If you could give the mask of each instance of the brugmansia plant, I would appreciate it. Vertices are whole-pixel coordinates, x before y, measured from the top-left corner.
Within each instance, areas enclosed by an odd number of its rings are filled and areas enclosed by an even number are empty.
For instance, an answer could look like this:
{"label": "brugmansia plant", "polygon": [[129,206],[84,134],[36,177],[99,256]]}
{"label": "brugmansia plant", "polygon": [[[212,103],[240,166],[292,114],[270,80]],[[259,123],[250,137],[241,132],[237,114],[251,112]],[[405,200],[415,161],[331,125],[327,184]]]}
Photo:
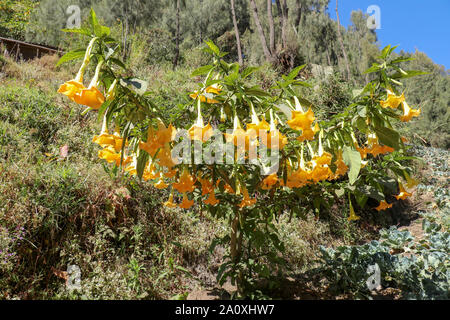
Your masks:
{"label": "brugmansia plant", "polygon": [[[221,284],[229,277],[236,283],[241,294],[246,294],[255,286],[254,279],[270,278],[282,270],[284,245],[279,239],[275,221],[282,214],[305,218],[308,212],[318,213],[330,207],[336,199],[343,198],[348,204],[349,220],[358,220],[354,206],[364,207],[370,197],[380,202],[375,209],[381,211],[393,206],[384,199],[386,194],[397,194],[397,199],[404,199],[411,195],[407,190],[417,183],[410,175],[411,170],[403,165],[402,161],[408,159],[404,142],[392,125],[397,121],[406,122],[419,115],[420,111],[410,107],[398,89],[402,87],[401,80],[422,73],[415,71],[404,71],[399,66],[404,58],[391,59],[391,54],[395,47],[386,46],[380,57],[380,64],[374,64],[367,72],[376,74],[373,80],[357,93],[353,104],[347,107],[345,111],[328,120],[316,120],[313,104],[297,94],[296,87],[310,85],[296,79],[303,66],[297,67],[289,75],[281,77],[274,87],[264,91],[260,86],[250,85],[249,78],[257,68],[250,67],[243,70],[239,64],[224,62],[224,54],[210,41],[205,49],[213,58],[213,64],[200,67],[192,75],[205,77],[197,91],[190,94],[190,102],[183,107],[187,116],[170,123],[164,121],[164,114],[152,100],[145,81],[125,76],[129,72],[123,62],[116,58],[120,43],[110,37],[108,28],[98,23],[95,13],[91,10],[90,29],[64,30],[81,34],[91,38],[87,49],[69,52],[58,63],[84,57],[80,70],[74,79],[63,84],[58,91],[77,103],[87,107],[86,111],[96,111],[103,124],[101,133],[92,139],[100,148],[98,156],[128,175],[144,180],[156,188],[169,190],[170,194],[164,205],[169,208],[189,209],[196,204],[206,208],[214,218],[229,220],[231,233],[222,239],[215,239],[211,247],[220,244],[229,249],[218,272],[218,279]],[[84,73],[91,66],[96,69],[88,87],[84,86]],[[193,123],[187,122],[191,114],[196,115]]]}

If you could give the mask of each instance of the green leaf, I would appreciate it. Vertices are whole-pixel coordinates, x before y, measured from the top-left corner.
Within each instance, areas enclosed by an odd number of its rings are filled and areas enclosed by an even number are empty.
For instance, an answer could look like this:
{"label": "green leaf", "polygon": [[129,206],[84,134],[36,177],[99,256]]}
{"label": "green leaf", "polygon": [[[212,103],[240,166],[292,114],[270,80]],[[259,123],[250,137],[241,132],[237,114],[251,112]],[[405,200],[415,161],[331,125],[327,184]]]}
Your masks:
{"label": "green leaf", "polygon": [[199,68],[192,72],[191,76],[193,77],[198,76],[204,75],[209,73],[214,67],[211,65],[207,65]]}
{"label": "green leaf", "polygon": [[376,126],[374,129],[380,142],[385,145],[391,147],[395,149],[400,149],[400,136],[398,132],[392,129],[385,127],[380,127]]}
{"label": "green leaf", "polygon": [[137,175],[139,179],[141,179],[143,175],[146,165],[149,159],[149,154],[146,152],[140,152],[137,161],[137,167],[136,165]]}
{"label": "green leaf", "polygon": [[76,49],[78,50],[74,50],[67,53],[60,58],[56,65],[57,66],[61,65],[63,63],[73,60],[77,59],[84,58],[84,57],[86,53],[86,49]]}
{"label": "green leaf", "polygon": [[412,70],[408,71],[405,71],[405,73],[399,72],[396,73],[389,78],[396,79],[400,79],[409,78],[421,75],[426,75],[430,73],[426,72],[425,72],[417,70]]}
{"label": "green leaf", "polygon": [[359,152],[347,146],[345,146],[343,152],[343,159],[347,166],[348,165],[350,169],[349,172],[349,182],[352,186],[353,185],[357,179],[361,168],[361,156]]}
{"label": "green leaf", "polygon": [[93,30],[95,31],[95,28],[99,26],[100,25],[96,16],[96,15],[95,11],[91,8],[90,13],[90,23]]}
{"label": "green leaf", "polygon": [[299,66],[292,70],[287,77],[287,79],[292,80],[296,78],[300,71],[304,68],[305,68],[306,64]]}
{"label": "green leaf", "polygon": [[209,40],[207,41],[205,41],[205,42],[212,51],[212,52],[218,56],[220,55],[220,49],[215,45],[213,41]]}
{"label": "green leaf", "polygon": [[254,72],[260,68],[258,67],[249,67],[247,68],[243,71],[241,75],[242,79],[245,79],[246,78]]}
{"label": "green leaf", "polygon": [[406,57],[400,57],[396,59],[395,59],[390,62],[390,64],[398,64],[402,62],[412,61],[416,59],[415,58],[409,57],[410,58]]}
{"label": "green leaf", "polygon": [[371,73],[376,72],[382,69],[382,67],[378,64],[374,63],[371,67],[364,72],[364,74],[368,74]]}

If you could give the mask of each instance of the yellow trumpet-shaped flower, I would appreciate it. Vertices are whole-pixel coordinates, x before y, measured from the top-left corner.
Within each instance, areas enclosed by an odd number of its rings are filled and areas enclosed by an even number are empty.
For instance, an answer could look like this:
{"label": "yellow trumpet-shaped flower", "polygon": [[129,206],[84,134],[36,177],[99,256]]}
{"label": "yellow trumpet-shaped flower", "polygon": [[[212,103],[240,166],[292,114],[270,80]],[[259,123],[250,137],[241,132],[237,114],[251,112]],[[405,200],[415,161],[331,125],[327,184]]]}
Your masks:
{"label": "yellow trumpet-shaped flower", "polygon": [[271,190],[278,182],[278,177],[276,173],[275,173],[266,177],[262,182],[262,184],[261,189],[266,190]]}
{"label": "yellow trumpet-shaped flower", "polygon": [[169,197],[168,201],[164,202],[163,206],[164,205],[166,207],[173,208],[177,207],[177,204],[173,202],[173,190],[172,190],[169,196]]}
{"label": "yellow trumpet-shaped flower", "polygon": [[260,135],[260,131],[269,131],[270,129],[270,125],[263,119],[261,122],[259,119],[254,108],[253,103],[250,102],[252,122],[247,124],[246,125],[246,132],[248,136],[252,138],[256,136],[256,137]]}
{"label": "yellow trumpet-shaped flower", "polygon": [[333,177],[336,179],[337,178],[344,175],[348,172],[349,168],[345,163],[343,160],[342,150],[340,149],[337,154],[336,161],[334,162],[337,168],[335,173]]}
{"label": "yellow trumpet-shaped flower", "polygon": [[242,128],[238,117],[235,114],[234,119],[234,126],[232,134],[225,133],[225,138],[227,143],[233,143],[237,147],[239,152],[241,152],[244,150],[249,150],[252,145],[253,147],[256,143],[256,135],[252,130],[252,134],[247,134],[247,132]]}
{"label": "yellow trumpet-shaped flower", "polygon": [[160,178],[158,182],[155,184],[154,185],[155,188],[162,190],[163,189],[165,189],[170,186],[169,185],[165,183],[163,178]]}
{"label": "yellow trumpet-shaped flower", "polygon": [[375,133],[370,133],[368,136],[368,142],[367,140],[368,147],[364,149],[366,154],[371,154],[376,157],[380,154],[384,154],[389,153],[394,151],[394,149],[390,147],[383,145],[382,147],[378,142],[378,138]]}
{"label": "yellow trumpet-shaped flower", "polygon": [[218,204],[219,203],[221,202],[215,197],[215,195],[214,191],[211,191],[209,194],[209,195],[208,199],[204,200],[203,202],[208,205],[214,206]]}
{"label": "yellow trumpet-shaped flower", "polygon": [[193,192],[195,189],[195,179],[189,172],[186,168],[184,168],[179,178],[178,182],[174,183],[172,187],[181,193]]}
{"label": "yellow trumpet-shaped flower", "polygon": [[105,102],[105,98],[102,93],[98,90],[97,86],[100,70],[103,64],[102,60],[97,66],[94,76],[88,88],[82,89],[80,93],[74,97],[74,101],[79,104],[87,106],[95,110],[99,109],[104,102]]}
{"label": "yellow trumpet-shaped flower", "polygon": [[157,120],[158,122],[158,129],[156,133],[156,141],[162,146],[174,140],[177,132],[176,128],[171,125],[173,124],[170,124],[166,129],[166,127],[162,121],[162,120],[158,118]]}
{"label": "yellow trumpet-shaped flower", "polygon": [[121,155],[120,154],[116,152],[115,148],[111,146],[109,146],[99,151],[98,152],[98,157],[105,160],[109,163],[117,163],[118,161],[120,162]]}
{"label": "yellow trumpet-shaped flower", "polygon": [[[201,102],[211,104],[219,103],[220,102],[209,96],[202,94],[201,94],[197,91],[192,94],[189,96],[193,99],[197,99]],[[217,96],[222,91],[220,87],[216,85],[213,85],[206,88],[205,91],[208,95],[216,94]]]}
{"label": "yellow trumpet-shaped flower", "polygon": [[202,195],[205,195],[210,193],[214,191],[214,185],[210,180],[206,179],[204,179],[199,177],[197,178],[200,183],[201,183],[202,189]]}
{"label": "yellow trumpet-shaped flower", "polygon": [[90,42],[87,48],[83,62],[76,76],[73,80],[68,81],[60,86],[57,92],[67,96],[71,100],[75,102],[79,97],[82,90],[86,89],[83,83],[83,76],[86,68],[89,63],[90,59],[90,55],[95,42],[98,38],[93,38]]}
{"label": "yellow trumpet-shaped flower", "polygon": [[348,221],[356,221],[360,219],[360,217],[356,215],[352,204],[350,200],[350,214],[348,218]]}
{"label": "yellow trumpet-shaped flower", "polygon": [[384,200],[380,202],[379,206],[375,208],[378,211],[383,211],[387,209],[392,208],[393,204],[389,204]]}
{"label": "yellow trumpet-shaped flower", "polygon": [[310,141],[313,140],[315,135],[320,129],[317,123],[313,127],[312,124],[315,120],[315,116],[310,107],[305,113],[297,97],[294,97],[295,101],[295,110],[292,111],[292,119],[286,122],[293,130],[302,130],[302,135],[297,138],[301,143],[306,140]]}
{"label": "yellow trumpet-shaped flower", "polygon": [[147,141],[145,142],[140,141],[139,146],[140,149],[145,151],[152,157],[154,157],[156,153],[159,149],[163,147],[163,146],[158,140],[153,128],[151,124],[150,124],[147,135]]}
{"label": "yellow trumpet-shaped flower", "polygon": [[186,193],[183,193],[183,200],[181,204],[179,206],[180,208],[187,209],[191,208],[194,204],[194,202],[193,200],[189,200],[188,197]]}
{"label": "yellow trumpet-shaped flower", "polygon": [[162,174],[165,176],[165,177],[170,179],[174,177],[175,177],[176,173],[177,175],[178,169],[172,169]]}
{"label": "yellow trumpet-shaped flower", "polygon": [[417,117],[420,115],[421,111],[421,109],[411,109],[407,103],[405,102],[403,102],[403,115],[399,117],[402,122],[409,122],[413,117]]}
{"label": "yellow trumpet-shaped flower", "polygon": [[400,104],[405,101],[405,97],[403,92],[400,96],[397,96],[392,92],[389,90],[387,90],[387,99],[384,101],[380,101],[380,103],[383,108],[387,108],[388,107],[393,109],[397,109]]}
{"label": "yellow trumpet-shaped flower", "polygon": [[404,200],[412,195],[412,194],[406,191],[401,183],[399,183],[399,188],[400,190],[399,195],[397,195],[394,197],[398,200]]}
{"label": "yellow trumpet-shaped flower", "polygon": [[[266,145],[268,149],[282,150],[287,143],[288,142],[287,137],[282,134],[276,127],[273,115],[273,111],[271,108],[270,113],[270,130],[267,134],[266,139],[268,141],[264,141],[264,139],[261,139],[261,142]],[[263,132],[260,132],[260,137],[262,133]]]}
{"label": "yellow trumpet-shaped flower", "polygon": [[160,166],[162,166],[166,167],[170,169],[174,167],[177,163],[174,162],[172,158],[172,155],[170,147],[167,143],[163,148],[161,148],[157,155],[157,158],[159,161]]}
{"label": "yellow trumpet-shaped flower", "polygon": [[123,139],[117,131],[113,134],[109,134],[107,127],[106,114],[103,122],[101,134],[93,137],[92,142],[97,144],[104,148],[110,145],[114,147],[116,152],[118,152],[122,149]]}
{"label": "yellow trumpet-shaped flower", "polygon": [[143,173],[143,177],[142,177],[144,181],[152,180],[160,178],[161,174],[161,173],[157,171],[155,164],[150,160]]}
{"label": "yellow trumpet-shaped flower", "polygon": [[57,92],[67,96],[72,101],[76,102],[76,97],[80,94],[82,90],[86,89],[82,82],[79,80],[74,79],[66,82],[60,86]]}
{"label": "yellow trumpet-shaped flower", "polygon": [[248,191],[244,186],[243,188],[243,196],[244,196],[242,201],[240,202],[239,207],[241,208],[253,206],[256,202],[256,199],[251,199],[249,196]]}
{"label": "yellow trumpet-shaped flower", "polygon": [[196,123],[188,130],[189,135],[191,139],[191,140],[195,140],[205,142],[209,140],[213,134],[213,130],[210,124],[208,123],[205,127],[201,111],[201,104],[199,100],[198,104],[197,109],[198,114]]}

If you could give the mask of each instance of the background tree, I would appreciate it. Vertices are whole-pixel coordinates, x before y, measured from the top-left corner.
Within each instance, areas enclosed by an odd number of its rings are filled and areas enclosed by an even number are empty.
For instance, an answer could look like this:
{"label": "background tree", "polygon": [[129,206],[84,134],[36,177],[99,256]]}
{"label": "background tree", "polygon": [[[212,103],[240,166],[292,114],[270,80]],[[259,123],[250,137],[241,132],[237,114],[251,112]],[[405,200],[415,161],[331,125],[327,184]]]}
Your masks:
{"label": "background tree", "polygon": [[235,5],[235,1],[233,0],[231,0],[231,10],[234,28],[235,30],[236,42],[238,54],[238,61],[241,66],[243,63],[242,53],[240,37],[239,30],[236,17]]}

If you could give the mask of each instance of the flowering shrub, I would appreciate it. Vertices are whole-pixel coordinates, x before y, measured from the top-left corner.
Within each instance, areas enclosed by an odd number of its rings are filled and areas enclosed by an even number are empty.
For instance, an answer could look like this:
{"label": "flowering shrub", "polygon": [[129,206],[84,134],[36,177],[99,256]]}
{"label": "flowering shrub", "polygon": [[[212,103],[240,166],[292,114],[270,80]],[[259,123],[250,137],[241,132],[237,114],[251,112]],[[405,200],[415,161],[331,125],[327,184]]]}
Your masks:
{"label": "flowering shrub", "polygon": [[[304,66],[297,67],[288,75],[281,78],[274,87],[264,91],[260,86],[250,86],[248,79],[257,68],[250,67],[243,70],[238,63],[228,63],[223,60],[224,54],[213,42],[207,42],[206,51],[213,57],[213,62],[194,71],[192,75],[205,77],[197,90],[190,94],[191,102],[182,107],[184,117],[176,119],[162,112],[153,101],[145,81],[123,75],[129,72],[123,62],[116,57],[120,43],[109,37],[109,28],[99,24],[93,11],[91,11],[91,29],[65,30],[91,37],[87,50],[69,52],[58,63],[84,57],[81,67],[75,78],[61,85],[58,91],[77,103],[87,107],[86,111],[97,111],[103,122],[102,130],[92,141],[101,147],[97,156],[118,168],[125,174],[138,177],[158,188],[170,190],[170,195],[164,203],[166,207],[188,209],[196,204],[205,207],[214,217],[229,219],[231,234],[212,243],[226,245],[229,249],[218,275],[222,284],[228,276],[237,282],[241,293],[252,286],[255,273],[260,277],[270,278],[282,263],[279,252],[285,250],[272,221],[284,212],[302,217],[312,210],[316,213],[328,208],[337,198],[348,198],[349,220],[361,219],[355,212],[355,204],[364,207],[369,197],[378,200],[380,204],[374,209],[381,211],[393,206],[385,200],[385,194],[394,193],[398,199],[404,199],[412,194],[407,190],[418,183],[410,177],[410,169],[400,163],[406,159],[404,141],[393,127],[395,121],[407,122],[420,115],[420,110],[413,109],[407,104],[405,95],[397,90],[401,80],[422,73],[415,71],[404,71],[398,65],[408,59],[391,59],[392,47],[388,46],[382,51],[379,64],[374,64],[367,72],[376,74],[375,79],[359,92],[350,106],[328,120],[316,119],[313,105],[296,93],[296,86],[310,86],[296,78]],[[87,67],[92,64],[96,65],[94,75],[87,88],[83,79]]]}

